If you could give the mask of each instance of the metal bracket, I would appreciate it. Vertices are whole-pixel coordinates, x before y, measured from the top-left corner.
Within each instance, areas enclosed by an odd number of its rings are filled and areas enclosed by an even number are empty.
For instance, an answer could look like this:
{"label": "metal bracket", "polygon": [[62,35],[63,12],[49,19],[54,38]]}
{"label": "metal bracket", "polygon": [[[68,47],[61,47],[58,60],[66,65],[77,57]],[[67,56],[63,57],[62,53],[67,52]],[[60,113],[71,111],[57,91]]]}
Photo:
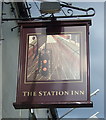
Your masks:
{"label": "metal bracket", "polygon": [[33,109],[29,109],[29,120],[37,120],[37,118],[36,117]]}
{"label": "metal bracket", "polygon": [[11,27],[11,31],[15,31],[13,30],[20,27],[21,26],[16,26],[12,28]]}
{"label": "metal bracket", "polygon": [[[60,4],[61,10],[59,11],[62,11],[64,15],[65,16],[57,16],[53,14],[55,13],[51,13],[52,15],[51,17],[51,15],[48,17],[46,17],[42,14],[41,18],[44,19],[50,19],[52,17],[56,19],[59,18],[70,18],[83,17],[91,17],[95,15],[95,11],[94,8],[87,8],[87,9],[76,7],[71,4],[64,2],[60,2]],[[76,14],[75,15],[74,10],[77,10],[79,12],[80,11],[84,13],[82,14]],[[66,12],[62,9],[65,8],[68,10]],[[47,13],[46,15],[48,15]]]}
{"label": "metal bracket", "polygon": [[[8,21],[17,20],[15,21],[20,20],[55,20],[59,18],[73,18],[88,17],[93,17],[95,15],[95,11],[94,8],[87,8],[87,9],[76,7],[71,4],[64,2],[59,2],[61,9],[59,10],[63,12],[63,16],[58,16],[54,14],[56,13],[48,13],[42,14],[40,10],[40,7],[39,9],[37,8],[41,14],[41,16],[35,17],[31,17],[31,15],[25,18],[26,17],[22,18],[2,18],[2,21]],[[25,9],[29,11],[30,14],[30,10],[31,6],[29,8],[27,4],[26,3],[26,8]],[[81,14],[75,14],[74,10],[77,11],[79,12],[77,13],[81,12]],[[66,9],[64,12],[63,8],[67,8]],[[38,7],[37,5],[36,7]],[[83,15],[82,13],[83,11]]]}
{"label": "metal bracket", "polygon": [[0,41],[3,41],[5,39],[0,39]]}
{"label": "metal bracket", "polygon": [[[73,108],[67,112],[57,120],[60,120],[65,116],[71,112],[75,109],[77,108]],[[92,93],[89,95],[92,97],[97,94],[100,90],[98,89],[96,90]]]}
{"label": "metal bracket", "polygon": [[[96,115],[100,114],[98,113],[100,112],[96,112],[96,113],[89,117],[92,118],[97,118]],[[88,118],[88,120],[89,120],[89,119]]]}
{"label": "metal bracket", "polygon": [[[69,4],[65,2],[64,2],[60,3],[60,4],[62,8],[66,7],[64,8],[69,8],[67,11],[67,13],[70,13],[71,12],[70,18],[71,17],[91,17],[95,15],[95,11],[94,8],[88,8],[86,9],[72,6],[72,4]],[[80,14],[74,15],[74,10],[76,10],[84,12],[84,14]],[[91,12],[93,13],[88,13]]]}

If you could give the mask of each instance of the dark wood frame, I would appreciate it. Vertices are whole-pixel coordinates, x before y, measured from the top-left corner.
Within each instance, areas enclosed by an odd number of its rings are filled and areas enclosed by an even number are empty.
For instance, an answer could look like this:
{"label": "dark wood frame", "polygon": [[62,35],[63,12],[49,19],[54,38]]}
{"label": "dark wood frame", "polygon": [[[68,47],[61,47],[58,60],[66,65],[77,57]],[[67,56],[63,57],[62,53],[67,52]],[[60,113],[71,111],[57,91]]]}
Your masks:
{"label": "dark wood frame", "polygon": [[[69,21],[70,20],[66,21],[51,21],[39,22],[29,21],[19,22],[21,36],[20,37],[19,54],[19,62],[18,75],[17,86],[17,90],[16,103],[13,103],[13,104],[16,109],[21,109],[38,108],[53,108],[51,107],[58,108],[62,108],[79,107],[92,107],[93,105],[93,104],[90,100],[90,69],[89,52],[89,27],[91,24],[91,20],[73,20]],[[87,52],[86,50],[87,58],[87,90],[87,100],[85,101],[64,101],[64,102],[60,100],[60,102],[58,101],[59,102],[51,101],[53,102],[44,101],[46,102],[40,104],[39,101],[34,103],[34,101],[32,102],[31,100],[23,102],[23,98],[21,94],[23,87],[26,90],[30,89],[31,86],[27,84],[25,86],[24,83],[24,77],[25,71],[26,53],[26,36],[29,32],[29,31],[23,29],[27,29],[31,28],[33,29],[37,27],[38,28],[46,27],[51,28],[51,27],[55,28],[57,26],[86,26],[86,45]],[[47,31],[51,33],[56,32],[58,32],[57,29],[54,29],[53,28],[51,32],[49,28],[49,31]],[[36,87],[39,89],[39,86],[42,87],[44,86],[40,85]],[[34,31],[30,29],[30,34],[31,33]],[[33,86],[32,89],[33,91],[35,88],[35,86]],[[82,86],[83,88],[83,85]]]}

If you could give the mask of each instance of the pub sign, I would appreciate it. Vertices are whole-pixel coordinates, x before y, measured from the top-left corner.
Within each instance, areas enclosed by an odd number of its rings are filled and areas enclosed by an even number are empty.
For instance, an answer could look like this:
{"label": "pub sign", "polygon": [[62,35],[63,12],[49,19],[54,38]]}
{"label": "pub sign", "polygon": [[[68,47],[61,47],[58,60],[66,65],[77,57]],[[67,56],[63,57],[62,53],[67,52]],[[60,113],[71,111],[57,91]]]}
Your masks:
{"label": "pub sign", "polygon": [[13,103],[14,107],[18,109],[23,108],[43,108],[54,107],[58,108],[71,107],[92,107],[93,105],[90,99],[90,72],[89,49],[89,27],[91,24],[91,20],[69,20],[67,21],[52,21],[38,22],[31,21],[23,22],[19,22],[20,30],[20,34],[19,55],[17,85],[16,103]]}

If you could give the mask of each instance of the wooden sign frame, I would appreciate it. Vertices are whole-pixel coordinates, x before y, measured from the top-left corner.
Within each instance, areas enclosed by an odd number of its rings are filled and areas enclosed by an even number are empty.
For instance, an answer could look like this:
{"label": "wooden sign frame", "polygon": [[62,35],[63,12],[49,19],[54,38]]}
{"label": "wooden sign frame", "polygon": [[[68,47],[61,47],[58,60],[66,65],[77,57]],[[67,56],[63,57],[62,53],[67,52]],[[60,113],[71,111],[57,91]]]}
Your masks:
{"label": "wooden sign frame", "polygon": [[56,108],[83,107],[92,107],[93,103],[90,100],[90,72],[89,49],[89,27],[91,24],[91,20],[73,20],[69,21],[53,21],[37,22],[31,21],[23,22],[19,22],[20,30],[20,34],[19,57],[19,63],[17,85],[17,89],[16,102],[13,104],[16,109],[44,108],[48,108],[52,107]]}

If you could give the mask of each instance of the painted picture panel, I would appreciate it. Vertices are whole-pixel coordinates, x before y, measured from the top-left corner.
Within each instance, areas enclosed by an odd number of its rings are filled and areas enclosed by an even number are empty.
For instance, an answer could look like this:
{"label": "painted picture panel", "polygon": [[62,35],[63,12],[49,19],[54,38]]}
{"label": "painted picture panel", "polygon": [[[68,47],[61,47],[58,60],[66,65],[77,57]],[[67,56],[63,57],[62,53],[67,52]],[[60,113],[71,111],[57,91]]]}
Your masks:
{"label": "painted picture panel", "polygon": [[[40,39],[41,38],[36,36],[38,35],[29,35],[28,38],[29,43],[28,56],[28,60],[27,77],[27,81],[42,81],[47,80],[45,81],[56,80],[73,80],[80,79],[80,38],[81,38],[79,33],[70,33],[70,34],[52,35],[47,35],[43,36],[43,39]],[[41,44],[41,45],[39,47],[39,44]],[[43,40],[43,43],[42,41],[41,40]],[[42,43],[42,44],[40,42],[41,41]]]}

